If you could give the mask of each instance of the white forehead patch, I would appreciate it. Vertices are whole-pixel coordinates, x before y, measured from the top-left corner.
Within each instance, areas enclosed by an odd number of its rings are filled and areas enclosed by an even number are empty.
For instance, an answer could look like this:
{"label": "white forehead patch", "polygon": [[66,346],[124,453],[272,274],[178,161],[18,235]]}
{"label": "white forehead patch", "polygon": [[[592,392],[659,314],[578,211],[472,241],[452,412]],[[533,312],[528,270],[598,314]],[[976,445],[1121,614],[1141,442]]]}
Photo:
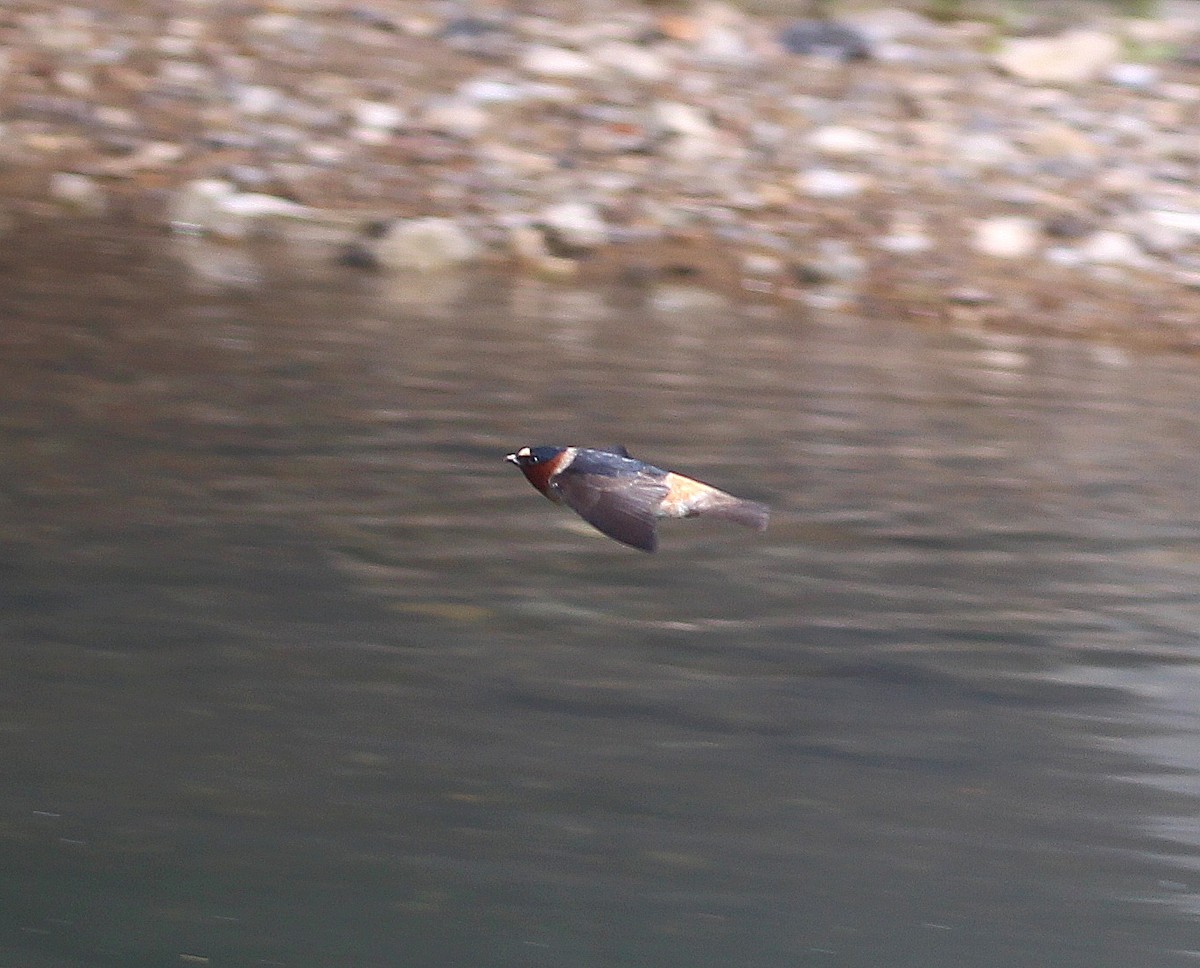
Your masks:
{"label": "white forehead patch", "polygon": [[531,455],[530,447],[526,446],[520,449],[517,453],[517,457],[527,457]]}

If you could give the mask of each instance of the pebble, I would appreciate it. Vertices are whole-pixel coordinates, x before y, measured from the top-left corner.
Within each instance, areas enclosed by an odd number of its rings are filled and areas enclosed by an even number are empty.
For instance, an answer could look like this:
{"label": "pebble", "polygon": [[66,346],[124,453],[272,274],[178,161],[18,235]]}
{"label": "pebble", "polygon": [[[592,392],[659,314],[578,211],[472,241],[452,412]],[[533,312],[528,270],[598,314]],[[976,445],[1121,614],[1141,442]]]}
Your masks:
{"label": "pebble", "polygon": [[817,199],[847,199],[861,194],[869,187],[870,179],[866,174],[821,168],[815,168],[799,173],[794,180],[794,186],[801,194]]}
{"label": "pebble", "polygon": [[664,57],[654,51],[628,42],[610,41],[591,51],[591,56],[596,63],[645,83],[657,83],[665,79],[670,71],[670,66]]}
{"label": "pebble", "polygon": [[1194,238],[1200,238],[1200,211],[1153,210],[1147,213],[1148,220],[1154,225],[1172,230]]}
{"label": "pebble", "polygon": [[821,57],[839,61],[851,61],[871,57],[871,46],[866,35],[855,27],[839,22],[821,19],[794,21],[777,34],[779,42],[785,51],[792,54]]}
{"label": "pebble", "polygon": [[354,120],[358,128],[388,131],[396,130],[405,123],[406,117],[404,110],[395,104],[388,102],[361,100],[350,105]]}
{"label": "pebble", "polygon": [[653,108],[653,119],[658,128],[666,133],[710,139],[716,134],[715,129],[706,112],[692,105],[677,102],[661,101],[656,103]]}
{"label": "pebble", "polygon": [[832,239],[824,239],[817,242],[816,253],[796,264],[796,273],[800,281],[809,284],[826,284],[830,283],[847,284],[857,283],[865,276],[868,264],[865,258],[858,254],[850,243],[844,240]]}
{"label": "pebble", "polygon": [[1111,230],[1102,230],[1093,234],[1083,241],[1080,250],[1082,257],[1093,264],[1122,265],[1133,267],[1140,267],[1146,264],[1147,258],[1133,238],[1125,233]]}
{"label": "pebble", "polygon": [[418,126],[425,130],[442,133],[466,140],[478,137],[490,123],[490,117],[487,112],[472,102],[458,98],[437,99],[427,105],[420,115]]}
{"label": "pebble", "polygon": [[382,236],[374,241],[373,252],[380,266],[392,270],[427,272],[444,269],[470,262],[477,257],[480,247],[456,221],[448,218],[424,218],[398,221],[392,224]]}
{"label": "pebble", "polygon": [[881,144],[878,138],[869,132],[849,126],[836,125],[819,128],[808,137],[809,144],[818,152],[829,157],[851,157],[876,154],[880,152]]}
{"label": "pebble", "polygon": [[526,52],[521,61],[521,68],[526,72],[536,76],[562,79],[567,78],[574,79],[594,77],[598,74],[598,65],[591,59],[579,53],[567,49],[544,46],[536,46]]}
{"label": "pebble", "polygon": [[520,84],[487,78],[474,78],[463,82],[457,91],[460,97],[468,101],[483,104],[513,103],[525,99],[526,93]]}
{"label": "pebble", "polygon": [[994,56],[994,63],[1003,71],[1021,80],[1039,84],[1074,85],[1094,81],[1115,65],[1122,51],[1120,39],[1100,30],[1078,29],[1053,37],[1018,37],[1005,40]]}
{"label": "pebble", "polygon": [[982,254],[1001,259],[1020,259],[1030,257],[1039,245],[1039,225],[1032,219],[1019,216],[1006,216],[986,219],[977,225],[972,244],[974,249]]}
{"label": "pebble", "polygon": [[1151,88],[1158,84],[1161,78],[1161,72],[1156,66],[1140,63],[1117,63],[1108,68],[1104,75],[1106,80],[1113,84],[1136,90],[1142,90]]}
{"label": "pebble", "polygon": [[174,231],[186,235],[211,235],[236,240],[260,233],[274,219],[308,218],[314,215],[310,209],[293,201],[264,193],[242,192],[231,182],[218,179],[199,179],[185,184],[173,197],[169,206],[169,221]]}
{"label": "pebble", "polygon": [[50,193],[53,198],[83,213],[91,215],[103,215],[107,207],[107,198],[105,192],[95,180],[85,175],[71,172],[55,172],[50,178]]}
{"label": "pebble", "polygon": [[600,247],[609,240],[609,229],[595,206],[581,202],[565,202],[545,208],[541,213],[540,221],[565,246],[586,251]]}
{"label": "pebble", "polygon": [[911,213],[904,213],[894,218],[888,234],[877,240],[876,245],[883,250],[899,255],[911,255],[930,251],[934,246],[934,240],[928,235],[920,218]]}
{"label": "pebble", "polygon": [[729,308],[728,300],[720,294],[698,286],[668,285],[660,285],[653,290],[648,301],[650,308],[656,312],[671,315],[699,312],[723,312]]}

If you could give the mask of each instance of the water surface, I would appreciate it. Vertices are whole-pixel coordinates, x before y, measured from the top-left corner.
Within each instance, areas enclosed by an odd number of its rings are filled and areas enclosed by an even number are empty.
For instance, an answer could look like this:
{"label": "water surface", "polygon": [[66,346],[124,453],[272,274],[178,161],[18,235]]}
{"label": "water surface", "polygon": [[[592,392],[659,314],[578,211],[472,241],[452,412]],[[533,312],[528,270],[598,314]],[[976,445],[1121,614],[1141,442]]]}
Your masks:
{"label": "water surface", "polygon": [[[0,257],[0,756],[0,965],[575,966],[1161,966],[1194,964],[1200,948],[1198,785],[1200,369],[1188,359],[1127,356],[1104,347],[908,328],[838,316],[680,309],[687,293],[583,291],[489,277],[398,279],[196,242],[44,228],[24,232]],[[765,536],[705,521],[665,523],[658,556],[614,544],[537,495],[501,457],[515,446],[543,443],[616,444],[774,507]]]}

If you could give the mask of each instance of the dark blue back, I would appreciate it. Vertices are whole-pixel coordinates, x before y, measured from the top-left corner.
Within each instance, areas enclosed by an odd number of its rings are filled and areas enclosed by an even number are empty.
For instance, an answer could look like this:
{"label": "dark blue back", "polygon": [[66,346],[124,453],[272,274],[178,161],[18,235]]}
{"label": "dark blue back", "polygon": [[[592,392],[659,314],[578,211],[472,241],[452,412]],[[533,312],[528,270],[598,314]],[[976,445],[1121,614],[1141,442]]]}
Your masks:
{"label": "dark blue back", "polygon": [[568,470],[570,472],[595,475],[620,477],[641,474],[654,477],[665,477],[666,471],[617,452],[594,449],[579,448]]}

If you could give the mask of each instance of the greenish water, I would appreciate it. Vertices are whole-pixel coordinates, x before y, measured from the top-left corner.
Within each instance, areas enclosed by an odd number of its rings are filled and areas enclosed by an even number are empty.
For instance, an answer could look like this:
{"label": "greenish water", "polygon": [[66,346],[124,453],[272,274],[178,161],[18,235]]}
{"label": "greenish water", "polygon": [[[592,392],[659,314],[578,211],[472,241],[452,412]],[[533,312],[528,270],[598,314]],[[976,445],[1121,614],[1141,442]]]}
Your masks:
{"label": "greenish water", "polygon": [[[643,294],[586,292],[488,279],[394,279],[200,244],[56,230],[21,234],[0,258],[0,758],[0,966],[786,966],[1194,965],[1197,952],[1200,507],[1200,370],[1189,360],[1133,357],[1085,345],[925,332],[850,319],[660,311]],[[701,521],[665,523],[660,554],[648,557],[606,540],[537,495],[501,457],[515,446],[551,442],[614,445],[773,505],[766,535]]]}

